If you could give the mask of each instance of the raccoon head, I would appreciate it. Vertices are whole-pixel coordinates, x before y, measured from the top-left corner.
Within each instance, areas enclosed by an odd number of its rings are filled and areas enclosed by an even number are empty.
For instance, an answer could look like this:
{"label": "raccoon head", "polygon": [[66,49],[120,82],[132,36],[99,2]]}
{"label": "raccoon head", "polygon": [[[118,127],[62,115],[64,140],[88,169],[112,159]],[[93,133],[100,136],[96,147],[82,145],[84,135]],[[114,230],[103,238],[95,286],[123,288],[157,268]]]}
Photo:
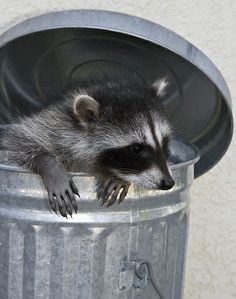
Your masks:
{"label": "raccoon head", "polygon": [[149,189],[160,189],[165,190],[170,189],[175,185],[168,165],[169,143],[172,133],[159,101],[161,95],[163,95],[166,84],[166,79],[156,81],[151,87],[144,84],[135,84],[132,82],[113,83],[101,92],[79,95],[74,103],[74,112],[84,127],[90,134],[87,151],[94,152],[97,168],[101,172],[108,173],[129,182],[143,186]]}

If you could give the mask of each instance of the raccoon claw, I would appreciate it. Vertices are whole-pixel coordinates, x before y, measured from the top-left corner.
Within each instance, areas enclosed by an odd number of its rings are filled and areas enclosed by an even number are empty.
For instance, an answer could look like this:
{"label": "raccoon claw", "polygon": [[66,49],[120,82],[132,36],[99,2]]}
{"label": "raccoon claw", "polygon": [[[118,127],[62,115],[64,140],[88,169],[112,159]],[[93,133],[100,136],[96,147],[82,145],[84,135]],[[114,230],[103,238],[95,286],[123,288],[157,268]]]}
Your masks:
{"label": "raccoon claw", "polygon": [[48,193],[49,203],[52,209],[55,213],[59,212],[62,216],[67,218],[68,213],[72,217],[73,211],[77,212],[78,209],[76,200],[75,195],[79,196],[78,190],[69,174],[65,170],[63,165],[56,156],[49,154],[44,154],[38,155],[34,164],[35,172],[41,175],[44,184]]}
{"label": "raccoon claw", "polygon": [[77,189],[73,181],[71,180],[67,181],[66,178],[64,181],[57,184],[49,185],[46,187],[48,191],[49,198],[49,202],[51,209],[57,214],[59,210],[59,212],[62,216],[67,218],[68,213],[72,218],[72,216],[74,210],[76,214],[78,210],[78,208],[77,203],[75,197],[75,195],[79,196],[78,190]]}
{"label": "raccoon claw", "polygon": [[62,216],[67,218],[68,213],[72,218],[72,209],[70,205],[69,201],[67,197],[67,195],[65,192],[64,196],[59,193],[53,193],[53,200],[50,200],[50,204],[53,211],[57,214],[58,209],[59,211]]}
{"label": "raccoon claw", "polygon": [[129,189],[129,185],[128,185],[124,186],[124,187],[119,197],[118,204],[119,205],[125,198],[127,194]]}
{"label": "raccoon claw", "polygon": [[49,195],[49,203],[52,210],[57,214],[58,209],[57,202],[55,196],[51,193],[49,193],[48,197]]}
{"label": "raccoon claw", "polygon": [[118,204],[120,204],[124,199],[127,194],[130,184],[127,183],[121,180],[116,179],[112,179],[98,184],[97,189],[97,200],[103,199],[102,200],[101,206],[103,206],[107,201],[107,208],[114,204],[118,199]]}
{"label": "raccoon claw", "polygon": [[114,189],[113,193],[110,198],[107,205],[107,208],[115,203],[120,192],[120,191],[123,187],[120,188],[116,187],[118,188]]}
{"label": "raccoon claw", "polygon": [[73,192],[80,197],[78,190],[73,181],[71,179],[70,184],[70,186]]}

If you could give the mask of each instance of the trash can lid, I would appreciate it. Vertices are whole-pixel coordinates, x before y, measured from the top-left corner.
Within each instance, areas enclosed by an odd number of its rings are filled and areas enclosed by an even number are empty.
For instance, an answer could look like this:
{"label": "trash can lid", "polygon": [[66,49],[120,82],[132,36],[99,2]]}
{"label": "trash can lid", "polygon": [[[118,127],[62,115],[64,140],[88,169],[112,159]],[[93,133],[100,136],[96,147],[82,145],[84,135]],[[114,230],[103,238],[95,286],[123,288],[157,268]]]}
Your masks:
{"label": "trash can lid", "polygon": [[0,124],[9,123],[23,110],[29,113],[36,111],[46,105],[47,97],[52,91],[60,88],[67,79],[81,79],[91,75],[102,76],[106,75],[111,77],[130,76],[153,83],[156,78],[166,76],[170,83],[167,94],[162,99],[164,107],[177,135],[183,139],[196,145],[200,151],[201,158],[195,166],[195,176],[199,176],[214,166],[223,155],[228,147],[232,137],[233,125],[230,94],[224,78],[212,62],[197,48],[173,32],[159,25],[137,17],[105,11],[87,10],[73,10],[49,13],[29,19],[15,26],[0,36],[0,94],[1,98],[0,109]]}

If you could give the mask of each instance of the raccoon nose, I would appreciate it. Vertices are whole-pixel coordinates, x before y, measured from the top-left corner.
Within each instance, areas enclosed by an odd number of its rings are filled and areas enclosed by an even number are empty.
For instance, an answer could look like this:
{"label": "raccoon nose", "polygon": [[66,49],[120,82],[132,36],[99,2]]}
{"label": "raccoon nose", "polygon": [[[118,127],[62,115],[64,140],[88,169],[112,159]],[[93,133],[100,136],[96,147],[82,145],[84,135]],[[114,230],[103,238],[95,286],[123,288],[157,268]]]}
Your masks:
{"label": "raccoon nose", "polygon": [[170,177],[171,178],[166,178],[161,180],[160,183],[160,189],[163,190],[167,190],[171,189],[174,185],[175,184],[174,180]]}

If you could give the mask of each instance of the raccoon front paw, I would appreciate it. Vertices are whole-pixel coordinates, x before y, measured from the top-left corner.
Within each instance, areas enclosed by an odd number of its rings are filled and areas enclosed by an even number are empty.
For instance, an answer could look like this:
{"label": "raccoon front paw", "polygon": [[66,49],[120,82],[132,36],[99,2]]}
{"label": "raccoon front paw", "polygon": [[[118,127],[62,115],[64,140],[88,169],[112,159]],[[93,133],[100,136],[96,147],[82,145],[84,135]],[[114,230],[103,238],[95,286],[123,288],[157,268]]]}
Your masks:
{"label": "raccoon front paw", "polygon": [[115,178],[111,178],[100,182],[102,181],[98,181],[96,187],[97,185],[97,200],[101,200],[102,201],[101,206],[103,206],[106,202],[107,204],[107,208],[112,205],[118,200],[118,204],[120,204],[125,198],[128,192],[128,191],[130,184],[122,180]]}
{"label": "raccoon front paw", "polygon": [[59,211],[62,216],[67,218],[68,214],[72,217],[72,215],[73,209],[77,214],[78,208],[77,203],[75,198],[75,194],[79,196],[78,190],[75,185],[73,181],[69,176],[65,176],[62,180],[61,176],[60,179],[56,178],[57,177],[52,177],[44,183],[48,192],[50,206],[55,213]]}

